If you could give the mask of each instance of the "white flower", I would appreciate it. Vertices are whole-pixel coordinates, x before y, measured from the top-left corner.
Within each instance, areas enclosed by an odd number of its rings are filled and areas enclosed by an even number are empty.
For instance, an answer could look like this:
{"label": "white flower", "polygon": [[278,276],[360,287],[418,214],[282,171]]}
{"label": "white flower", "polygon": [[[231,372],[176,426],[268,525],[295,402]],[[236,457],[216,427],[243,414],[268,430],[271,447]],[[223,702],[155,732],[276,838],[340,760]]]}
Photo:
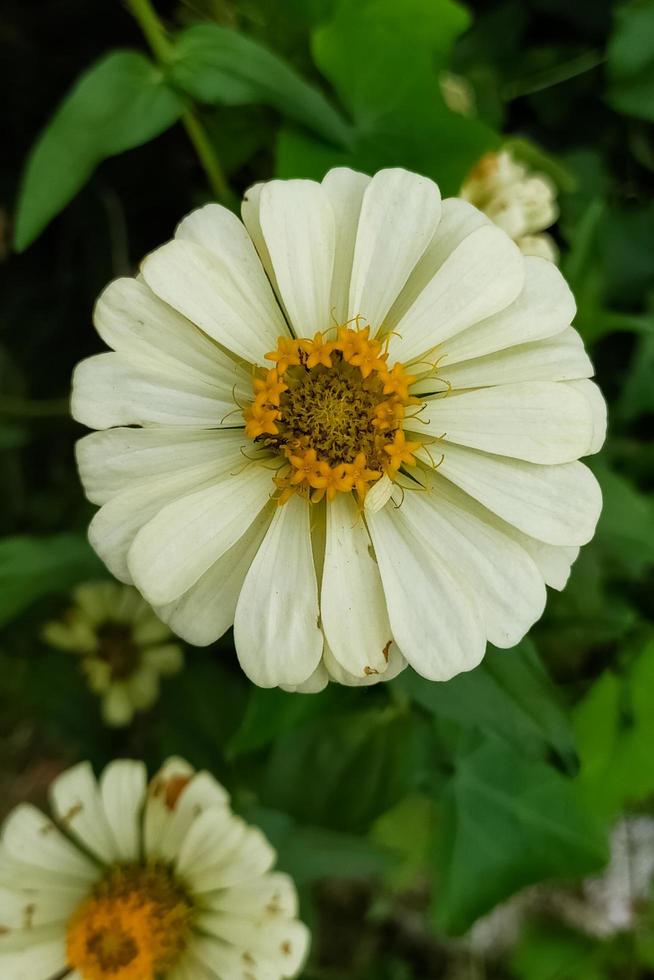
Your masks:
{"label": "white flower", "polygon": [[89,763],[79,764],[55,779],[49,795],[55,823],[32,805],[22,804],[10,814],[4,826],[0,862],[0,976],[6,980],[115,980],[275,980],[298,976],[308,948],[308,931],[297,919],[296,889],[287,875],[270,871],[276,855],[262,833],[232,814],[226,792],[207,771],[197,773],[183,760],[170,758],[148,786],[144,764],[124,759],[110,763],[97,783]]}
{"label": "white flower", "polygon": [[81,665],[92,690],[102,696],[102,714],[106,723],[115,726],[128,725],[136,711],[144,710],[152,705],[158,696],[160,676],[171,676],[183,667],[183,653],[179,644],[169,642],[172,635],[170,628],[163,623],[135,589],[112,582],[94,582],[81,585],[72,593],[74,602],[62,620],[45,624],[42,637],[52,646],[82,656]]}
{"label": "white flower", "polygon": [[408,662],[427,679],[445,680],[480,663],[488,639],[499,647],[514,646],[544,610],[547,584],[561,589],[580,546],[592,537],[601,507],[599,484],[578,458],[598,450],[605,436],[605,407],[580,337],[572,327],[574,299],[556,266],[523,254],[505,233],[466,201],[441,199],[434,182],[399,169],[382,171],[372,178],[337,168],[320,184],[305,180],[275,181],[250,189],[242,206],[245,225],[219,205],[207,205],[182,221],[173,240],[145,258],[139,278],[118,280],[108,287],[97,304],[94,323],[113,350],[80,363],[74,377],[73,412],[78,421],[105,431],[83,437],[78,446],[79,467],[88,497],[101,507],[89,527],[92,544],[118,579],[134,583],[172,629],[194,644],[209,644],[235,623],[235,644],[244,671],[258,685],[315,691],[331,677],[350,684],[390,678]]}
{"label": "white flower", "polygon": [[461,187],[460,196],[482,210],[515,241],[525,255],[536,255],[554,262],[558,256],[557,248],[551,236],[541,233],[555,222],[558,216],[555,184],[543,173],[532,173],[507,151],[488,153],[476,164]]}

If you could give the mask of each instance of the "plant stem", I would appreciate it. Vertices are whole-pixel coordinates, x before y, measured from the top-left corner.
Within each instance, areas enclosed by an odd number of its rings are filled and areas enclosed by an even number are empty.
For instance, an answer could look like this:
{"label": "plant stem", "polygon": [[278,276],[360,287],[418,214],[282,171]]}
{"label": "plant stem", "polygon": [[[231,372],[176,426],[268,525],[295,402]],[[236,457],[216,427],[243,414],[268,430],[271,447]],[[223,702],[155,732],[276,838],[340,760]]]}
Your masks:
{"label": "plant stem", "polygon": [[[214,146],[193,109],[188,107],[182,115],[182,122],[200,162],[204,169],[211,189],[216,198],[229,206],[234,203],[234,198]],[[150,0],[126,0],[128,8],[137,21],[153,53],[163,69],[171,61],[174,51],[163,24]]]}

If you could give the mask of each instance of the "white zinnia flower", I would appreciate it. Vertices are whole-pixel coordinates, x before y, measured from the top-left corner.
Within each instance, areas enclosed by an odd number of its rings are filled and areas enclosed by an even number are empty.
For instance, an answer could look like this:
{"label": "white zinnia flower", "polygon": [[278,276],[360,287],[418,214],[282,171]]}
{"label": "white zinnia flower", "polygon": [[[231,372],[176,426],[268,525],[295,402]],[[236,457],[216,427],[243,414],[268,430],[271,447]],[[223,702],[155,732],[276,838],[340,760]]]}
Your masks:
{"label": "white zinnia flower", "polygon": [[179,980],[274,980],[298,976],[306,955],[309,933],[297,918],[297,891],[288,875],[270,872],[276,855],[262,833],[232,814],[226,792],[207,771],[196,773],[184,760],[170,758],[148,786],[144,764],[123,759],[109,764],[98,783],[88,762],[62,773],[51,786],[50,799],[55,823],[32,805],[22,804],[10,814],[4,826],[0,856],[0,974],[4,980]]}
{"label": "white zinnia flower", "polygon": [[556,186],[544,173],[532,173],[507,150],[497,153],[489,153],[482,157],[469,174],[461,188],[460,196],[484,212],[515,241],[524,254],[539,256],[554,262],[559,255],[556,246],[550,235],[541,233],[557,220]]}
{"label": "white zinnia flower", "polygon": [[336,168],[320,184],[307,180],[273,181],[250,189],[243,204],[243,221],[215,203],[194,212],[179,225],[174,239],[145,258],[139,278],[113,282],[98,301],[94,323],[113,350],[80,363],[74,377],[73,412],[78,421],[105,431],[83,437],[77,451],[86,494],[101,507],[90,527],[91,542],[117,578],[134,583],[174,631],[193,643],[208,644],[234,624],[237,653],[247,675],[258,685],[317,690],[331,676],[350,684],[389,678],[408,661],[424,677],[441,681],[480,663],[487,639],[501,647],[512,647],[543,613],[547,584],[562,589],[579,547],[592,537],[601,507],[599,484],[578,458],[598,450],[604,438],[606,410],[581,340],[571,325],[575,300],[555,265],[523,254],[505,233],[466,201],[441,199],[435,183],[401,169],[380,171],[374,178]]}
{"label": "white zinnia flower", "polygon": [[107,724],[117,726],[128,725],[136,711],[148,709],[155,701],[159,692],[159,677],[176,674],[183,667],[183,653],[179,644],[169,642],[172,635],[170,628],[162,622],[134,588],[111,582],[92,582],[78,586],[73,595],[74,602],[62,620],[49,623],[43,628],[43,637],[51,646],[80,655],[82,668],[93,691],[101,696],[103,718]]}

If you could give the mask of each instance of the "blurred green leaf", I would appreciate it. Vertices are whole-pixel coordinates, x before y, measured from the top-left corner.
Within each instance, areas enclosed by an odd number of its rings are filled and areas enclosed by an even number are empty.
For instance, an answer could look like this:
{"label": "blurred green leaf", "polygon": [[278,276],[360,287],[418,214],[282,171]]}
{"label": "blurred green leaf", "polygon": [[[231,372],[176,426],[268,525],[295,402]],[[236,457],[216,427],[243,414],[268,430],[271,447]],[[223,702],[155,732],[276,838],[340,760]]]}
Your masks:
{"label": "blurred green leaf", "polygon": [[608,70],[610,82],[608,94],[609,101],[616,110],[654,122],[654,2],[650,0],[635,0],[625,5],[617,7],[615,14],[615,28],[608,47]]}
{"label": "blurred green leaf", "polygon": [[274,745],[266,769],[262,798],[266,804],[291,814],[302,822],[328,826],[341,830],[364,830],[373,819],[400,799],[409,787],[412,776],[413,729],[410,716],[393,707],[368,709],[316,719],[280,737]]}
{"label": "blurred green leaf", "polygon": [[102,565],[84,536],[76,534],[62,534],[52,537],[40,538],[24,536],[6,537],[0,541],[0,625],[7,623],[39,598],[52,593],[63,593],[82,580],[102,574]]}
{"label": "blurred green leaf", "polygon": [[399,889],[411,887],[424,871],[428,863],[429,854],[432,846],[438,811],[437,804],[426,796],[413,794],[406,797],[390,810],[380,816],[374,824],[371,831],[371,839],[391,851],[401,856],[401,860],[390,869],[388,877],[390,884]]}
{"label": "blurred green leaf", "polygon": [[109,53],[84,73],[62,103],[32,149],[27,162],[20,191],[16,216],[15,247],[19,252],[28,247],[55,215],[65,207],[87,181],[98,164],[106,158],[143,144],[170,127],[181,115],[183,108],[180,98],[166,85],[162,72],[143,55],[129,50]]}
{"label": "blurred green leaf", "polygon": [[569,877],[597,870],[607,858],[606,841],[602,826],[590,810],[583,806],[575,784],[544,763],[525,759],[514,747],[489,737],[483,746],[458,761],[455,773],[442,799],[443,814],[434,855],[435,869],[439,879],[434,911],[436,925],[447,932],[458,934],[464,931],[479,917],[522,887],[535,882],[557,877]]}
{"label": "blurred green leaf", "polygon": [[607,975],[603,967],[601,946],[578,934],[556,925],[532,925],[528,927],[511,955],[510,964],[512,975],[519,980],[580,980],[606,980]]}
{"label": "blurred green leaf", "polygon": [[323,692],[307,696],[288,693],[278,688],[267,689],[251,686],[246,712],[238,729],[226,749],[231,758],[263,747],[277,737],[295,728],[310,719],[333,709],[335,705],[343,706],[342,699],[343,691],[338,691],[335,685],[330,685]]}
{"label": "blurred green leaf", "polygon": [[640,492],[626,477],[611,470],[606,465],[596,464],[594,469],[602,488],[603,498],[603,509],[597,531],[597,543],[602,549],[613,570],[638,577],[648,566],[654,565],[654,505],[651,499]]}
{"label": "blurred green leaf", "polygon": [[179,34],[170,78],[182,89],[201,102],[228,105],[263,104],[274,108],[286,117],[301,123],[324,138],[339,145],[347,145],[351,139],[351,128],[318,89],[308,83],[278,56],[253,40],[232,30],[213,24],[197,24]]}
{"label": "blurred green leaf", "polygon": [[513,649],[505,651],[489,650],[482,664],[473,671],[461,674],[446,683],[436,684],[425,680],[412,671],[405,671],[393,683],[440,720],[447,719],[465,727],[474,727],[484,732],[503,736],[522,751],[540,755],[548,747],[552,747],[567,764],[574,765],[575,753],[571,727],[556,690],[539,660],[533,643],[527,639]]}

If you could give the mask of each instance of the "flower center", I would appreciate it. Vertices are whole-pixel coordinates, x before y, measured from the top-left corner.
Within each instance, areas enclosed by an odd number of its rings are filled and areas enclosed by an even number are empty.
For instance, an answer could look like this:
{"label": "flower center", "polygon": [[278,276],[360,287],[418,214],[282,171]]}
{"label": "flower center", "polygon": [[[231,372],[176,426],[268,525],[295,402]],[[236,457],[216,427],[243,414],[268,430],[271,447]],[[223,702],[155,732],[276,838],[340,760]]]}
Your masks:
{"label": "flower center", "polygon": [[124,679],[133,673],[138,664],[139,652],[133,640],[131,629],[127,626],[111,622],[103,625],[98,629],[98,657],[109,665],[112,679]]}
{"label": "flower center", "polygon": [[394,479],[403,464],[411,465],[420,443],[406,441],[402,427],[407,407],[420,403],[408,393],[414,379],[399,362],[388,367],[388,352],[384,343],[369,337],[369,327],[357,326],[338,326],[336,339],[328,342],[319,331],[312,340],[279,339],[277,349],[265,355],[276,365],[267,371],[259,370],[253,381],[254,401],[244,411],[246,433],[261,447],[274,451],[285,460],[274,480],[280,491],[279,502],[283,503],[294,493],[300,493],[317,503],[325,494],[330,501],[339,492],[356,491],[361,501],[371,485],[385,473]]}
{"label": "flower center", "polygon": [[164,864],[146,867],[138,865],[116,865],[110,869],[88,898],[81,903],[68,923],[67,938],[68,963],[85,980],[153,980],[161,973],[173,968],[186,946],[189,938],[193,908],[189,898]]}

